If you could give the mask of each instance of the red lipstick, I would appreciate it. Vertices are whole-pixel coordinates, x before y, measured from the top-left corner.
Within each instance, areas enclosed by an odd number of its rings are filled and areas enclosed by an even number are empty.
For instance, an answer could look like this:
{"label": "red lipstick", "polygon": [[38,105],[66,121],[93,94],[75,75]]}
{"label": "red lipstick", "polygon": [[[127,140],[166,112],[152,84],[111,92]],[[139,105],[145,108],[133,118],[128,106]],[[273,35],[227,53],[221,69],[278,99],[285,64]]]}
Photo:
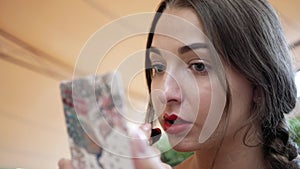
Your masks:
{"label": "red lipstick", "polygon": [[191,128],[192,123],[184,120],[179,117],[175,114],[170,114],[172,115],[165,114],[163,117],[164,121],[163,122],[163,128],[167,133],[172,134],[176,134],[186,130],[190,128]]}

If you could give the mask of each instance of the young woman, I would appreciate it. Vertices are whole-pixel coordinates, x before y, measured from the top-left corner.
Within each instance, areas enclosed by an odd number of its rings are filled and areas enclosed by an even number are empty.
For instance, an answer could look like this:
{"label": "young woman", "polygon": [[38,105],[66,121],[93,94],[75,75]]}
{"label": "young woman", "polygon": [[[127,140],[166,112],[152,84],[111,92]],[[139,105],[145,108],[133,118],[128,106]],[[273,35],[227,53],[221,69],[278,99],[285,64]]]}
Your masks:
{"label": "young woman", "polygon": [[[146,72],[147,82],[151,98],[146,121],[151,122],[157,117],[168,136],[171,146],[178,151],[194,151],[194,155],[174,168],[178,169],[294,169],[299,168],[297,161],[297,146],[292,143],[284,115],[292,111],[296,101],[296,90],[293,78],[293,73],[290,53],[281,27],[275,12],[267,0],[165,0],[160,4],[148,37],[146,57]],[[161,162],[158,157],[140,159],[135,157],[136,168],[143,169],[172,168]],[[133,154],[137,156],[141,154],[155,154],[155,150],[142,141],[133,141]],[[148,137],[151,126],[147,124],[142,128]],[[67,169],[68,161],[60,160],[61,168]],[[144,133],[138,130],[133,135],[144,138]]]}

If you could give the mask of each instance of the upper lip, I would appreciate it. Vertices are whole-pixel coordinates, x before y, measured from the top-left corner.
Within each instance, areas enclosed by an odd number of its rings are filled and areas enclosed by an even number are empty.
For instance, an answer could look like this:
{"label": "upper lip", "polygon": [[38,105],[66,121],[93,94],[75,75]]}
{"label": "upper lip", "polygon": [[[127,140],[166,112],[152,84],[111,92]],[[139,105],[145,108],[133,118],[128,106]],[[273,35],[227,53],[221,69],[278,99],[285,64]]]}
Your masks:
{"label": "upper lip", "polygon": [[188,121],[184,120],[177,115],[175,114],[167,115],[169,114],[164,114],[163,118],[165,122],[167,122],[173,124],[184,123],[188,123]]}

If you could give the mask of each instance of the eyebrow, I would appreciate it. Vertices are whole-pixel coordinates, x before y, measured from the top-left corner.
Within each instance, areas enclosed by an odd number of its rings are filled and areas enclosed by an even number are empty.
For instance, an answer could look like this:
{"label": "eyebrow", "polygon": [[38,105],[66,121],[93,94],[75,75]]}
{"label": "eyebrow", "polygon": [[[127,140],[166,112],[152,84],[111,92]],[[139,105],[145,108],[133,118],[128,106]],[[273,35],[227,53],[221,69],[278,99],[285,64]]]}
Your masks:
{"label": "eyebrow", "polygon": [[205,43],[194,43],[192,44],[180,47],[178,50],[179,53],[182,54],[186,53],[192,50],[199,49],[199,48],[201,49],[206,48],[209,46]]}
{"label": "eyebrow", "polygon": [[[201,49],[206,48],[209,46],[205,43],[194,43],[192,44],[183,46],[178,49],[178,52],[181,54],[183,54],[196,49]],[[155,53],[159,55],[161,55],[161,53],[159,49],[158,48],[151,46],[153,47],[149,48],[149,52],[151,52]]]}

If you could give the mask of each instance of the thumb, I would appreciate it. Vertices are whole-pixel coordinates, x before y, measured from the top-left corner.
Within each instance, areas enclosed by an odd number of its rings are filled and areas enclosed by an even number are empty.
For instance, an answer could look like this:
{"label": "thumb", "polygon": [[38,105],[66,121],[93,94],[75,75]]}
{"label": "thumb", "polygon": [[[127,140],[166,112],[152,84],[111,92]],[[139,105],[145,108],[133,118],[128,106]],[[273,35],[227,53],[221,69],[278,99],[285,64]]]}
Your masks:
{"label": "thumb", "polygon": [[131,136],[133,137],[131,141],[131,146],[134,164],[137,169],[171,169],[171,167],[160,160],[160,151],[148,145],[148,138],[146,137],[145,132],[139,128],[137,129],[131,130]]}
{"label": "thumb", "polygon": [[144,133],[147,138],[150,138],[151,134],[151,129],[152,127],[150,123],[146,123],[142,125],[141,124],[140,128]]}
{"label": "thumb", "polygon": [[152,129],[152,125],[149,123],[147,123],[141,126],[140,127],[140,128],[144,133],[148,139],[149,140],[149,144],[151,145],[158,141],[160,139],[161,135],[161,130],[158,128],[156,128]]}
{"label": "thumb", "polygon": [[72,161],[70,160],[64,159],[60,159],[58,163],[59,169],[74,169],[73,164],[72,166]]}

